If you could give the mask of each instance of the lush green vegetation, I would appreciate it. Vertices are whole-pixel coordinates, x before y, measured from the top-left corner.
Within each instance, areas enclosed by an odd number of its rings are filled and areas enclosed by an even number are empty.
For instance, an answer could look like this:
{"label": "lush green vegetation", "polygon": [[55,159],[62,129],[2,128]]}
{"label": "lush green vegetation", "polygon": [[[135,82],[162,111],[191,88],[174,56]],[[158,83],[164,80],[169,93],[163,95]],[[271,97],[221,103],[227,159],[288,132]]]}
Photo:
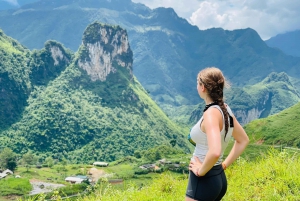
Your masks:
{"label": "lush green vegetation", "polygon": [[[127,37],[126,32],[119,27],[112,27],[98,23],[92,23],[86,30],[84,34],[84,42],[75,57],[61,45],[54,41],[47,42],[44,49],[38,51],[34,51],[29,59],[31,92],[27,101],[28,105],[22,112],[22,118],[8,129],[0,133],[1,147],[9,147],[21,155],[31,150],[43,161],[49,156],[59,160],[66,158],[74,163],[86,162],[91,163],[97,160],[113,161],[129,155],[133,155],[135,151],[146,149],[163,144],[168,144],[172,141],[176,147],[189,152],[189,147],[185,139],[186,127],[178,126],[169,119],[149,96],[133,75],[131,67],[132,59],[132,53],[130,49],[126,52],[119,55],[112,62],[115,72],[109,74],[104,81],[92,80],[89,74],[78,66],[78,61],[86,62],[94,52],[89,52],[87,43],[91,44],[95,43],[95,33],[101,29],[106,30],[108,34],[110,29],[116,30],[111,33],[123,33],[115,37]],[[111,45],[106,44],[106,51],[112,52],[115,45],[122,45],[110,36]],[[129,65],[125,68],[119,65],[119,60]]]}
{"label": "lush green vegetation", "polygon": [[14,171],[16,169],[17,165],[17,156],[12,150],[8,148],[4,148],[4,149],[0,151],[0,169],[10,169],[8,170]]}
{"label": "lush green vegetation", "polygon": [[15,40],[5,35],[1,29],[0,30],[0,70],[0,131],[4,130],[13,123],[17,121],[26,104],[26,100],[31,87],[29,77],[29,73],[30,71],[26,64],[28,58],[30,53],[26,48],[21,45]]}
{"label": "lush green vegetation", "polygon": [[0,32],[0,56],[1,54],[0,63],[0,90],[1,88],[0,97],[0,110],[2,111],[0,114],[0,132],[19,120],[26,105],[29,94],[33,91],[35,86],[46,85],[49,81],[54,79],[64,70],[71,60],[72,56],[72,53],[57,42],[53,41],[47,41],[44,48],[41,50],[35,50],[31,52],[20,44],[15,40],[5,35],[1,29]]}

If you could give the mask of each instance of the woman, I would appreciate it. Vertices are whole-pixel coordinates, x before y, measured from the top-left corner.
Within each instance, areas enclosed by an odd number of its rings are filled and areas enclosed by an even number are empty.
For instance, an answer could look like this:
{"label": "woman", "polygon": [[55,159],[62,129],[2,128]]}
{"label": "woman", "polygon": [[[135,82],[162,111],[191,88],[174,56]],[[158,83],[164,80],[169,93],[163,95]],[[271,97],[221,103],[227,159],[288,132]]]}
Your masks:
{"label": "woman", "polygon": [[[197,89],[200,96],[205,102],[206,104],[203,115],[197,123],[191,130],[189,137],[190,141],[196,146],[189,167],[190,172],[188,185],[186,193],[186,201],[195,201],[193,200],[206,201],[221,200],[225,194],[227,189],[227,182],[224,170],[232,164],[242,153],[248,144],[249,143],[249,139],[243,128],[236,119],[228,105],[225,104],[223,100],[223,91],[225,84],[225,79],[222,73],[218,68],[210,67],[199,72],[197,79]],[[232,135],[235,140],[235,142],[227,158],[222,163],[222,156]]]}

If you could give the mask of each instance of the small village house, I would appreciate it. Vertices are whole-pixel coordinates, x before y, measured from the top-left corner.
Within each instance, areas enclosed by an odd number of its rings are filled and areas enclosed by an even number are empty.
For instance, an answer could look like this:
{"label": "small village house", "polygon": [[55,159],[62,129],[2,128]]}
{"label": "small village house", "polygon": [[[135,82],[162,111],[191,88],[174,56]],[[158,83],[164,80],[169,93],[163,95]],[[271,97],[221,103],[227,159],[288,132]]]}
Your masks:
{"label": "small village house", "polygon": [[104,162],[94,162],[93,165],[96,166],[107,167],[109,164],[110,163]]}
{"label": "small village house", "polygon": [[70,183],[73,184],[79,184],[85,181],[91,182],[90,178],[86,176],[80,175],[76,175],[78,176],[72,176],[65,178],[65,181]]}
{"label": "small village house", "polygon": [[158,167],[154,164],[145,164],[140,166],[139,167],[139,168],[143,169],[152,170],[156,170],[160,168]]}
{"label": "small village house", "polygon": [[10,170],[8,169],[6,170],[1,173],[0,174],[0,179],[4,178],[8,175],[12,175],[14,173]]}
{"label": "small village house", "polygon": [[172,164],[172,162],[170,161],[165,160],[167,159],[163,159],[159,160],[159,163],[164,165],[165,164]]}

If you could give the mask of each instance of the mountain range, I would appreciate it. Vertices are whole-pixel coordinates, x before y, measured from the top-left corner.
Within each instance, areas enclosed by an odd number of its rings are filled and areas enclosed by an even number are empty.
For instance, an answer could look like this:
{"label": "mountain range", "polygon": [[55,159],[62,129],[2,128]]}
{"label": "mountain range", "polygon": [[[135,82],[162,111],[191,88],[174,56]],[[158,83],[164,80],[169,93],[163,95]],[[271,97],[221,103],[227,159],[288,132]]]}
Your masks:
{"label": "mountain range", "polygon": [[10,36],[16,39],[30,49],[42,48],[45,41],[52,39],[60,42],[75,52],[81,44],[81,36],[86,26],[94,21],[114,25],[118,25],[127,30],[133,54],[133,72],[144,88],[149,91],[152,98],[159,104],[169,104],[175,106],[197,104],[199,100],[195,87],[197,73],[206,66],[215,66],[224,71],[226,77],[236,86],[243,86],[247,84],[254,84],[262,80],[272,72],[284,72],[299,81],[299,72],[300,58],[288,56],[276,49],[268,47],[255,31],[249,28],[240,30],[228,31],[218,28],[206,30],[201,30],[179,17],[172,8],[163,8],[151,9],[141,4],[134,3],[129,0],[89,0],[85,1],[77,0],[47,1],[43,0],[26,5],[16,10],[7,10],[0,12],[0,27]]}

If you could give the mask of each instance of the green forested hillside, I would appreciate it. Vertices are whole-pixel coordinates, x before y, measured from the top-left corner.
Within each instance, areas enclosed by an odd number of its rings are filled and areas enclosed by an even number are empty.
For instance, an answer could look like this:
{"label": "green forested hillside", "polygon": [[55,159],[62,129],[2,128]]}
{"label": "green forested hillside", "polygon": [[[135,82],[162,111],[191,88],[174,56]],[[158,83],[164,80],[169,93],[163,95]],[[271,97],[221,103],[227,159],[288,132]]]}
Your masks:
{"label": "green forested hillside", "polygon": [[26,104],[26,100],[31,89],[29,74],[30,70],[27,64],[29,58],[30,52],[29,50],[21,45],[15,40],[5,35],[3,31],[0,28],[0,112],[0,131],[6,128],[18,119],[20,115]]}
{"label": "green forested hillside", "polygon": [[300,130],[299,119],[299,115],[300,105],[298,102],[297,104],[276,114],[270,116],[266,118],[255,120],[246,125],[245,128],[248,134],[251,141],[260,144],[280,145],[285,146],[291,146],[300,148],[300,135],[299,128]]}
{"label": "green forested hillside", "polygon": [[64,48],[60,43],[53,41],[48,41],[43,49],[31,51],[24,47],[17,41],[5,35],[1,29],[0,31],[0,109],[0,131],[5,129],[18,120],[24,109],[27,104],[26,101],[35,86],[47,85],[48,81],[55,79],[66,67],[70,62],[72,57],[72,53]]}
{"label": "green forested hillside", "polygon": [[1,147],[11,147],[16,153],[23,154],[30,150],[42,158],[49,156],[59,159],[66,158],[74,162],[91,162],[95,160],[103,160],[112,161],[128,155],[133,155],[135,151],[147,149],[160,144],[170,144],[171,139],[176,141],[175,146],[179,149],[190,151],[185,138],[186,128],[178,126],[172,122],[168,118],[155,103],[132,74],[132,53],[127,37],[127,32],[118,26],[114,27],[97,23],[93,23],[87,27],[83,36],[83,43],[74,56],[56,42],[47,42],[44,49],[32,52],[29,58],[30,68],[30,82],[33,88],[27,101],[28,105],[22,114],[22,118],[8,129],[0,133]]}

